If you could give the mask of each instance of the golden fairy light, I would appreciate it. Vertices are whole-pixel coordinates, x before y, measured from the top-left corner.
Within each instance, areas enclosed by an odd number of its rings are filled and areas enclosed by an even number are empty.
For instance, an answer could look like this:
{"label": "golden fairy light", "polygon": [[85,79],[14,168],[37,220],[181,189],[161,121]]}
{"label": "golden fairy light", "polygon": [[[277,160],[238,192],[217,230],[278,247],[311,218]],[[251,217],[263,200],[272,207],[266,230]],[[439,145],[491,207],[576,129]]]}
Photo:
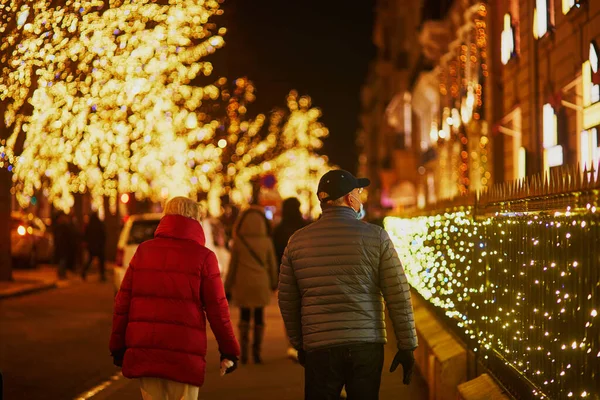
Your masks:
{"label": "golden fairy light", "polygon": [[474,207],[448,210],[435,215],[410,218],[387,217],[385,222],[412,287],[434,306],[438,307],[462,329],[466,338],[474,343],[473,349],[486,359],[493,354],[501,355],[501,359],[537,385],[536,398],[562,398],[567,392],[578,397],[597,396],[600,392],[598,376],[600,372],[600,326],[598,322],[598,264],[597,249],[592,245],[597,241],[599,217],[595,203],[577,209],[568,207],[561,213],[500,213],[474,216]]}
{"label": "golden fairy light", "polygon": [[321,114],[320,110],[312,106],[310,96],[300,96],[294,91],[290,92],[287,98],[287,110],[275,110],[267,119],[262,113],[251,119],[247,113],[248,106],[254,99],[252,83],[243,77],[235,81],[233,90],[221,88],[222,97],[227,101],[227,114],[223,121],[223,132],[215,135],[222,135],[225,145],[222,149],[219,162],[222,172],[214,178],[209,193],[209,207],[212,213],[216,213],[220,206],[218,199],[226,193],[234,203],[242,206],[247,205],[252,196],[253,188],[252,182],[267,174],[273,174],[277,182],[277,190],[282,198],[294,196],[299,197],[304,213],[316,213],[316,203],[309,198],[316,188],[319,176],[328,169],[327,158],[318,155],[317,151],[322,147],[322,141],[328,134],[328,130],[319,120]]}
{"label": "golden fairy light", "polygon": [[[132,192],[154,200],[177,194],[194,194],[196,187],[193,182],[194,169],[188,167],[192,159],[205,174],[215,169],[214,149],[208,147],[189,153],[189,142],[211,143],[216,124],[197,124],[194,112],[204,101],[217,99],[219,93],[216,85],[200,86],[190,84],[196,77],[211,74],[213,65],[203,59],[223,45],[224,28],[218,30],[208,19],[220,12],[218,1],[183,1],[160,4],[147,0],[129,3],[93,1],[67,1],[62,7],[51,7],[44,1],[20,6],[20,2],[4,0],[0,29],[3,33],[1,52],[3,68],[0,78],[0,98],[8,104],[3,115],[4,126],[16,128],[1,144],[6,166],[14,166],[14,177],[18,184],[19,201],[25,203],[39,188],[48,187],[50,197],[60,208],[68,208],[73,202],[71,193],[89,191],[96,202],[103,197],[116,198],[118,192]],[[26,134],[24,150],[20,155],[15,154],[16,136]],[[33,110],[25,110],[27,101]]]}
{"label": "golden fairy light", "polygon": [[3,37],[0,53],[3,65],[0,86],[2,125],[0,132],[0,168],[8,168],[13,174],[17,198],[25,206],[38,191],[43,191],[58,208],[69,209],[74,203],[73,193],[88,193],[98,208],[107,197],[113,207],[120,193],[131,193],[137,198],[160,202],[174,195],[194,196],[205,192],[211,214],[219,214],[221,196],[227,194],[238,204],[247,204],[251,191],[251,182],[268,172],[277,172],[279,182],[293,176],[296,184],[281,183],[285,195],[301,195],[305,211],[312,207],[305,189],[316,185],[315,171],[322,172],[327,160],[316,154],[328,132],[319,120],[321,112],[312,106],[310,98],[291,91],[287,99],[288,111],[275,111],[267,118],[263,113],[250,118],[248,108],[255,98],[253,84],[246,77],[230,81],[220,77],[214,84],[198,85],[199,78],[212,75],[213,67],[205,58],[224,45],[225,28],[217,28],[210,18],[221,13],[218,1],[178,1],[165,4],[144,0],[129,3],[94,0],[80,1],[68,0],[60,7],[41,2],[32,4],[11,0],[0,0],[0,31]]}

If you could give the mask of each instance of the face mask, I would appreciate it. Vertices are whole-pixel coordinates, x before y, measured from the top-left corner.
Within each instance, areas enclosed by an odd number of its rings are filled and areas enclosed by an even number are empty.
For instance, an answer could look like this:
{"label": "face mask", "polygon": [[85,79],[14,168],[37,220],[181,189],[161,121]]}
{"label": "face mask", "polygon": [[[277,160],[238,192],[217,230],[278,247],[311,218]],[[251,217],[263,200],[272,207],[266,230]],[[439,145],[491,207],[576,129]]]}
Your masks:
{"label": "face mask", "polygon": [[363,206],[362,202],[354,196],[352,194],[351,197],[352,197],[360,203],[360,207],[358,211],[357,211],[353,209],[356,213],[357,218],[358,220],[362,220],[365,217],[366,213]]}
{"label": "face mask", "polygon": [[360,209],[358,213],[357,214],[357,218],[358,220],[362,220],[365,217],[366,213],[363,204],[361,203]]}

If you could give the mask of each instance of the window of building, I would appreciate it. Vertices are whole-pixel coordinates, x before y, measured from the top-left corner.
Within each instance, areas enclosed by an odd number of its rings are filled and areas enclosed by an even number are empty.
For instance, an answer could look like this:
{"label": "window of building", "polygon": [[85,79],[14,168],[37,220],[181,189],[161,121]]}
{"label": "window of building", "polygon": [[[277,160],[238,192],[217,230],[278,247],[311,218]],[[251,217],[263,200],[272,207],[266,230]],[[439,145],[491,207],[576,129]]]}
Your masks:
{"label": "window of building", "polygon": [[598,140],[598,132],[600,127],[594,127],[594,128],[581,132],[580,137],[580,158],[579,162],[582,169],[585,168],[588,170],[597,168],[600,161],[600,150]]}
{"label": "window of building", "polygon": [[525,168],[524,159],[521,154],[522,144],[522,116],[521,109],[517,107],[503,118],[497,128],[502,135],[502,139],[504,151],[503,158],[503,169],[502,173],[504,181],[510,181],[524,177],[526,172]]}
{"label": "window of building", "polygon": [[[589,59],[583,63],[582,68],[583,101],[585,108],[589,107],[594,104],[600,102],[600,67],[598,47],[595,41],[591,41],[589,48]],[[588,127],[595,126],[597,123],[583,123]]]}
{"label": "window of building", "polygon": [[567,14],[570,10],[575,4],[575,0],[562,0],[562,10],[563,14]]}
{"label": "window of building", "polygon": [[558,144],[558,123],[556,114],[551,104],[548,103],[543,106],[543,136],[544,158],[544,169],[561,165],[563,164],[563,147]]}
{"label": "window of building", "polygon": [[429,204],[437,202],[436,190],[435,185],[435,178],[433,173],[428,173],[427,176],[427,200]]}
{"label": "window of building", "polygon": [[595,42],[593,40],[590,44],[589,54],[589,58],[591,73],[591,81],[587,83],[590,88],[590,97],[591,105],[600,101],[600,86],[598,80],[594,78],[599,75],[599,66],[600,68],[598,53],[598,49]]}
{"label": "window of building", "polygon": [[553,9],[554,9],[552,0],[535,0],[536,6],[534,10],[534,17],[533,21],[534,25],[533,30],[534,36],[536,39],[542,37],[548,33],[550,27],[553,25],[554,21]]}
{"label": "window of building", "polygon": [[410,92],[405,92],[403,97],[404,103],[403,108],[404,126],[405,140],[405,144],[407,148],[411,148],[412,144],[412,115],[411,96]]}
{"label": "window of building", "polygon": [[562,8],[563,14],[565,14],[569,13],[569,11],[575,7],[579,8],[582,2],[581,0],[562,0]]}
{"label": "window of building", "polygon": [[599,135],[600,127],[600,66],[598,46],[595,41],[591,41],[589,48],[589,59],[583,63],[582,70],[583,103],[584,107],[583,112],[583,130],[580,134],[579,141],[579,162],[582,168],[587,167],[588,170],[592,169],[598,169],[598,164],[600,161]]}
{"label": "window of building", "polygon": [[429,135],[430,141],[430,143],[435,145],[437,142],[439,137],[439,133],[438,126],[437,122],[433,122],[432,121]]}
{"label": "window of building", "polygon": [[501,34],[501,60],[504,65],[506,65],[510,59],[516,55],[515,36],[515,32],[514,28],[512,24],[512,20],[511,15],[508,13],[504,15],[504,26],[503,30]]}
{"label": "window of building", "polygon": [[518,154],[518,158],[517,177],[518,179],[522,179],[526,177],[527,173],[526,169],[527,165],[527,153],[525,148],[521,146],[519,149]]}

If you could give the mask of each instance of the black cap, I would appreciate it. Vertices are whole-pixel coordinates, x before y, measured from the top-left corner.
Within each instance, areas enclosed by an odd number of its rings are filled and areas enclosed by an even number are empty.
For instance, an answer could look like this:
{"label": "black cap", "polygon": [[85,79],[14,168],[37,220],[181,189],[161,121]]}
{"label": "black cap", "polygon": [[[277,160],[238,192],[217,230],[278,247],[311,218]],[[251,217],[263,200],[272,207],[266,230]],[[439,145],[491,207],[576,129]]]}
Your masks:
{"label": "black cap", "polygon": [[366,178],[355,178],[350,172],[343,170],[331,170],[322,176],[319,182],[317,194],[318,197],[321,202],[325,202],[331,200],[335,200],[349,193],[356,188],[362,188],[366,187],[370,184],[370,180]]}

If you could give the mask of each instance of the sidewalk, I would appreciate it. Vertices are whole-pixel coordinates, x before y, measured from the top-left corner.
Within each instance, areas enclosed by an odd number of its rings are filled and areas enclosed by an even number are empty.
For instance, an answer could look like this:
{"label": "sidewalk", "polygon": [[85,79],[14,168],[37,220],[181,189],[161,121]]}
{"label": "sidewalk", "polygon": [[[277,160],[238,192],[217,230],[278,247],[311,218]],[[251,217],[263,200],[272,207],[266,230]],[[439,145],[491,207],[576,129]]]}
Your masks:
{"label": "sidewalk", "polygon": [[[283,323],[274,297],[271,304],[266,310],[266,333],[263,352],[264,365],[249,364],[238,368],[233,374],[223,377],[219,376],[219,356],[217,343],[212,334],[208,333],[208,349],[205,385],[201,388],[199,399],[204,400],[219,399],[236,400],[257,400],[261,399],[296,400],[303,399],[304,376],[302,367],[286,358],[287,341],[284,332]],[[391,342],[386,349],[384,369],[380,394],[380,399],[407,399],[418,400],[427,399],[427,387],[422,378],[416,373],[410,386],[403,386],[401,368],[392,374],[387,371],[395,353],[395,346]],[[142,399],[137,381],[119,377],[115,377],[105,388],[89,400],[100,400],[109,399],[113,400]],[[240,312],[232,308],[232,318],[236,327]]]}
{"label": "sidewalk", "polygon": [[[49,264],[42,264],[34,269],[13,269],[13,282],[0,282],[0,300],[7,298],[29,294],[60,287],[66,287],[73,283],[81,280],[79,272],[67,271],[67,280],[59,280],[57,274],[57,266]],[[106,267],[108,277],[112,272],[112,264],[107,263]],[[92,280],[97,278],[93,277],[98,274],[95,268],[89,274]]]}
{"label": "sidewalk", "polygon": [[29,270],[13,269],[13,282],[0,282],[0,299],[22,295],[58,287],[58,282],[56,268],[55,266],[47,265],[42,265],[37,268]]}

